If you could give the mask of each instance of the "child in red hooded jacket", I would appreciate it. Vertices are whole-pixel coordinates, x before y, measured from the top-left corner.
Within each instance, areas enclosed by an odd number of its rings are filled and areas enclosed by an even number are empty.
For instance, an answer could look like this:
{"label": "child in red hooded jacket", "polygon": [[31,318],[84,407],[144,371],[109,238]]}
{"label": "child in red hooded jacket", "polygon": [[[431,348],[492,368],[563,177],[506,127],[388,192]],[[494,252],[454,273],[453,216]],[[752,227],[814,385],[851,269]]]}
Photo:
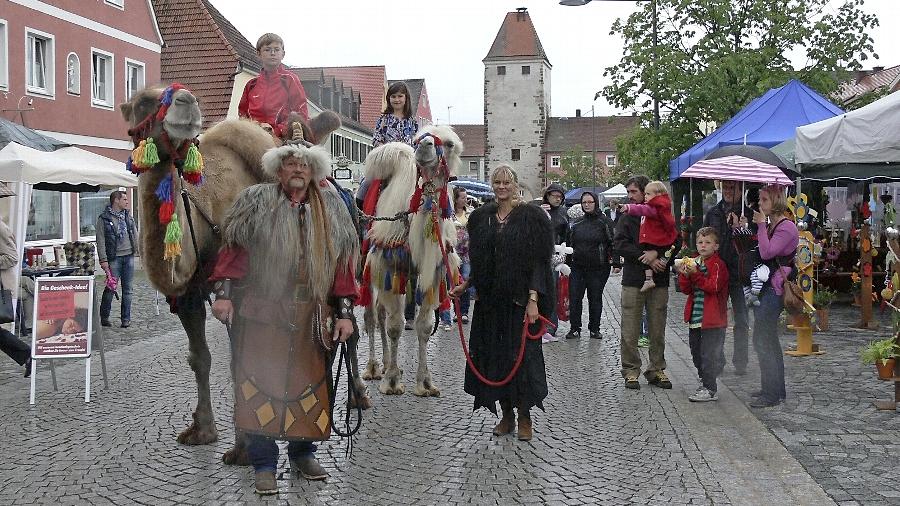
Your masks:
{"label": "child in red hooded jacket", "polygon": [[[675,220],[671,207],[671,200],[664,184],[659,181],[652,181],[646,185],[644,195],[645,204],[623,204],[619,206],[620,212],[635,216],[641,216],[639,244],[645,251],[656,250],[657,258],[666,259],[670,253],[676,238]],[[639,291],[646,292],[655,287],[652,268],[646,268],[645,273],[645,282]]]}

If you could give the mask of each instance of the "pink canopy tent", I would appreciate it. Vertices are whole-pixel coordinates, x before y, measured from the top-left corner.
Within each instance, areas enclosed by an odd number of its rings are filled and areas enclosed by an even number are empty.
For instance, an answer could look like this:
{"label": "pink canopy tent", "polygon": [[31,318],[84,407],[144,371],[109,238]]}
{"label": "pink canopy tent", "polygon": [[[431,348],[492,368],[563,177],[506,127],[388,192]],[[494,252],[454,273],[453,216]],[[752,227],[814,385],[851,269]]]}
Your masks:
{"label": "pink canopy tent", "polygon": [[728,156],[721,158],[702,160],[695,163],[682,173],[678,178],[690,178],[724,180],[769,184],[794,185],[779,167],[740,156]]}

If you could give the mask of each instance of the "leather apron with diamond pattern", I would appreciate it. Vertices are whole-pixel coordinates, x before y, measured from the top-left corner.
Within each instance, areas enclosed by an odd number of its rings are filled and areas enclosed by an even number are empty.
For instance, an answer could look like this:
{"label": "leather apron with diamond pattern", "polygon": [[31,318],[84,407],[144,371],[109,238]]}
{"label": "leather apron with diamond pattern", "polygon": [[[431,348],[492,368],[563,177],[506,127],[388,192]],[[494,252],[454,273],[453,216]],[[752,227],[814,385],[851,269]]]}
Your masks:
{"label": "leather apron with diamond pattern", "polygon": [[[311,297],[308,284],[304,282],[296,285],[293,295],[276,300],[259,297],[250,290],[234,301],[238,304],[238,316],[231,330],[232,340],[235,408],[234,415],[236,428],[249,433],[268,436],[283,440],[321,441],[329,438],[331,429],[329,387],[331,373],[323,343],[330,343],[333,330],[333,320],[330,306],[318,302]],[[302,271],[300,279],[307,278]]]}

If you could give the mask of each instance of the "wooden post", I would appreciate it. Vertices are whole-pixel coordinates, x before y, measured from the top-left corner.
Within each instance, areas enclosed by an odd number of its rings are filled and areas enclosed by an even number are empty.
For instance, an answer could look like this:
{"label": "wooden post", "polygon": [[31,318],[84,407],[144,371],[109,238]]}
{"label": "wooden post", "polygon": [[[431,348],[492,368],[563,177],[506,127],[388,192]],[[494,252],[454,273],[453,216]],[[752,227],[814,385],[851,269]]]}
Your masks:
{"label": "wooden post", "polygon": [[[797,282],[803,292],[803,298],[807,306],[801,314],[794,317],[794,329],[797,336],[797,343],[796,350],[789,350],[784,353],[791,356],[800,356],[819,355],[824,353],[813,341],[813,333],[809,315],[814,311],[812,304],[814,287],[812,280],[814,273],[814,262],[813,255],[815,244],[813,236],[808,230],[799,230],[799,241],[796,256]],[[797,197],[805,202],[805,194]]]}
{"label": "wooden post", "polygon": [[873,311],[872,306],[872,259],[873,257],[872,252],[873,246],[871,238],[870,225],[864,222],[859,233],[860,255],[860,268],[861,290],[860,294],[861,316],[860,321],[857,323],[856,328],[874,330],[878,328],[878,323],[872,320]]}

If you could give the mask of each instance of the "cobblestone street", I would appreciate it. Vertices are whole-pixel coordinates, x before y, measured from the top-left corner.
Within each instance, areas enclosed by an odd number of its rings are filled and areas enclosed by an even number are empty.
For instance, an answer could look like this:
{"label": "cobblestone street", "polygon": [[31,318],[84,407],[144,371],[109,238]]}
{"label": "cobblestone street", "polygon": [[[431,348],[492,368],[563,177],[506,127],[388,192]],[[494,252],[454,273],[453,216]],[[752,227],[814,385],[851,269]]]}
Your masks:
{"label": "cobblestone street", "polygon": [[[223,326],[210,318],[208,335],[213,358],[213,401],[220,441],[195,448],[178,444],[175,436],[188,425],[196,397],[193,375],[186,362],[187,342],[176,317],[160,302],[161,316],[155,315],[153,291],[139,275],[132,328],[106,328],[106,349],[110,386],[103,389],[98,354],[93,358],[91,403],[83,403],[83,361],[61,361],[57,367],[60,389],[54,393],[46,363],[37,368],[37,405],[28,405],[28,382],[10,359],[0,361],[0,473],[3,477],[0,504],[213,504],[255,502],[295,504],[810,504],[900,504],[900,473],[897,469],[899,414],[874,411],[871,400],[890,396],[889,383],[877,381],[871,368],[860,365],[856,351],[862,343],[888,331],[862,333],[846,329],[854,310],[831,316],[837,330],[815,338],[828,354],[813,358],[786,358],[789,397],[784,405],[766,410],[749,410],[749,392],[759,387],[753,352],[748,375],[739,378],[726,366],[718,403],[692,404],[686,398],[697,384],[686,343],[687,330],[680,321],[683,298],[671,295],[666,360],[674,388],[666,391],[642,383],[640,391],[623,389],[618,359],[619,277],[613,276],[607,286],[601,340],[572,340],[544,345],[550,391],[545,412],[534,411],[535,439],[529,443],[490,435],[496,420],[489,412],[471,412],[471,398],[462,391],[464,360],[456,333],[438,331],[428,349],[432,375],[443,393],[439,399],[380,395],[375,382],[368,383],[374,407],[366,413],[350,457],[337,437],[319,447],[318,457],[331,475],[325,484],[290,476],[284,452],[279,463],[280,494],[263,500],[254,495],[252,468],[223,466],[221,456],[233,444],[227,338]],[[403,333],[400,362],[409,388],[415,373],[416,342],[411,330]],[[368,354],[365,341],[360,348],[361,363]],[[782,344],[789,345],[794,337],[785,333]]]}

